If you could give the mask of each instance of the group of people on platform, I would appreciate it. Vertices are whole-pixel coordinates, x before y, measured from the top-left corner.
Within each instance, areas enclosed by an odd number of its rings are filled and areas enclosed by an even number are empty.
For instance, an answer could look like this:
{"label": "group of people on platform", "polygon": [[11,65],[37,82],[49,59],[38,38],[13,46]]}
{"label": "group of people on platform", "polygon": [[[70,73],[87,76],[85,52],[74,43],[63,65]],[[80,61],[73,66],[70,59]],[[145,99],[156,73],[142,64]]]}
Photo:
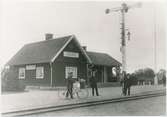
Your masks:
{"label": "group of people on platform", "polygon": [[[78,78],[75,80],[74,81],[73,74],[72,72],[69,72],[68,75],[66,82],[67,87],[67,91],[66,96],[67,98],[70,94],[70,96],[73,100],[73,92],[72,94],[73,90],[74,83],[77,83],[75,82],[79,83],[79,79]],[[95,75],[97,71],[95,69],[94,71],[93,69],[92,74],[89,80],[90,86],[92,89],[92,96],[95,96],[95,92],[97,97],[98,95],[99,97],[99,94],[97,84],[97,80],[95,76]],[[80,85],[79,86],[80,88]]]}
{"label": "group of people on platform", "polygon": [[[124,96],[129,95],[130,95],[130,89],[132,85],[131,75],[128,73],[127,75],[125,71],[124,73],[123,71],[121,81],[120,81],[122,88],[122,93]],[[99,97],[99,94],[97,84],[97,77],[96,79],[95,75],[97,71],[98,70],[92,70],[92,74],[89,80],[90,86],[92,89],[92,96],[95,96],[95,92],[97,97],[98,95]],[[70,95],[71,98],[73,98],[73,92],[72,94],[73,90],[73,85],[76,81],[80,80],[78,79],[74,80],[73,75],[73,74],[71,71],[69,74],[68,72],[67,84],[67,90],[66,97],[68,97]]]}

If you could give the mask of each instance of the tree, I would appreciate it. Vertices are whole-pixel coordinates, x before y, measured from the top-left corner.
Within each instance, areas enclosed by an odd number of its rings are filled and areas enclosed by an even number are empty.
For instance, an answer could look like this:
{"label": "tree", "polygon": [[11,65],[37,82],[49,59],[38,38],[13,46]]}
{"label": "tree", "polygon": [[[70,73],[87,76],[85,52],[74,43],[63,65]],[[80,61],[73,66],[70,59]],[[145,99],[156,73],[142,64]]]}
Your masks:
{"label": "tree", "polygon": [[154,71],[150,68],[145,68],[144,71],[144,76],[147,78],[151,78],[152,80],[155,76],[155,75]]}
{"label": "tree", "polygon": [[139,83],[143,84],[143,82],[149,83],[150,81],[153,85],[155,75],[154,71],[150,68],[142,68],[144,69],[139,69],[134,72],[133,75],[134,78],[138,80],[136,81],[139,81]]}
{"label": "tree", "polygon": [[144,70],[143,69],[139,69],[134,72],[135,77],[140,78],[138,77],[143,77],[144,75]]}
{"label": "tree", "polygon": [[[139,69],[134,72],[135,77],[145,80],[144,79],[150,79],[150,78],[153,79],[155,75],[154,71],[150,68]],[[145,78],[143,79],[143,78]]]}

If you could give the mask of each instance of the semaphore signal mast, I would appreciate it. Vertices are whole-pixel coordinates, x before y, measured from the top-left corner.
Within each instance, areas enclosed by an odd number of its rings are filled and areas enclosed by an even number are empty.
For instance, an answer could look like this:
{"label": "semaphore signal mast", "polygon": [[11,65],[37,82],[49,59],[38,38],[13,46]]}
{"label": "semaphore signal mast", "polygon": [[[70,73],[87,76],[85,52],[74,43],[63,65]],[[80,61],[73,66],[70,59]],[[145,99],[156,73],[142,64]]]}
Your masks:
{"label": "semaphore signal mast", "polygon": [[[122,19],[121,24],[121,45],[122,59],[122,71],[125,71],[125,73],[127,69],[126,60],[126,39],[125,32],[126,34],[125,23],[125,13],[127,13],[129,9],[135,8],[137,7],[141,7],[141,3],[139,3],[129,6],[125,3],[122,3],[121,7],[114,8],[110,9],[106,9],[105,13],[108,14],[111,12],[121,12]],[[130,38],[130,33],[128,30],[127,36],[128,34],[128,38]]]}

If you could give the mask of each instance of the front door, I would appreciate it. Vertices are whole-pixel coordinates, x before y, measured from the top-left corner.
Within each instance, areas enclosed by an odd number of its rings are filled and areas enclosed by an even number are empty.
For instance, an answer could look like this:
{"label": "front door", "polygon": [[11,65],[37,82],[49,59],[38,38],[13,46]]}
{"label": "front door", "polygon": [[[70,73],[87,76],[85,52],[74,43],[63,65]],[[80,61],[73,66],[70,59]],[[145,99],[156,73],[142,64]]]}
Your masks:
{"label": "front door", "polygon": [[36,79],[36,70],[26,70],[25,76],[26,78],[27,83],[30,85],[34,84],[34,82]]}

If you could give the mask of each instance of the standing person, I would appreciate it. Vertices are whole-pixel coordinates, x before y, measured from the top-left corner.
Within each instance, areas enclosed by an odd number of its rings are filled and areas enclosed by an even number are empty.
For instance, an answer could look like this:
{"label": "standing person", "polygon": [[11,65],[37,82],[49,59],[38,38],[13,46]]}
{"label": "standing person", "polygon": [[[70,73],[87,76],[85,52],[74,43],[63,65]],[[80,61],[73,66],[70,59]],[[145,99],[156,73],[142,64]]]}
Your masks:
{"label": "standing person", "polygon": [[163,86],[166,86],[166,75],[164,73],[162,78],[163,84]]}
{"label": "standing person", "polygon": [[122,87],[122,94],[125,95],[125,83],[126,77],[126,73],[127,72],[123,71],[121,76],[120,83]]}
{"label": "standing person", "polygon": [[92,75],[90,79],[90,85],[92,89],[92,94],[94,97],[94,89],[96,92],[96,96],[99,96],[97,85],[97,81],[95,77],[96,71],[97,70],[93,70],[92,73]]}
{"label": "standing person", "polygon": [[126,97],[127,94],[130,95],[130,88],[132,84],[130,74],[127,74],[127,77],[126,75],[124,83],[125,87],[124,85],[125,89],[125,93],[124,93]]}
{"label": "standing person", "polygon": [[67,83],[67,90],[66,97],[70,96],[69,95],[69,93],[72,100],[73,98],[73,80],[72,76],[73,78],[73,73],[71,71],[69,74],[68,72]]}

